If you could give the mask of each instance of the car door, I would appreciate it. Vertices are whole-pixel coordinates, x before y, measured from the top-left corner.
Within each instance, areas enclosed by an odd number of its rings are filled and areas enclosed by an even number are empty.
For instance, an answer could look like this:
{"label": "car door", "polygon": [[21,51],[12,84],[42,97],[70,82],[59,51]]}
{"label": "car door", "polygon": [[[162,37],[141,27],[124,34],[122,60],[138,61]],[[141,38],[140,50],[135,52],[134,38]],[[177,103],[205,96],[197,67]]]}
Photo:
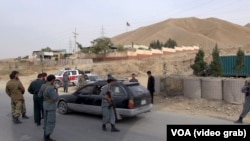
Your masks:
{"label": "car door", "polygon": [[77,72],[75,70],[71,70],[73,71],[70,71],[70,82],[74,82],[77,78]]}
{"label": "car door", "polygon": [[[96,85],[88,85],[82,88],[80,93],[78,97],[79,97],[79,100],[81,104],[80,103],[82,110],[82,112],[84,112],[92,114],[101,114],[101,107],[99,106],[101,99],[99,95],[95,94],[94,90],[95,86]],[[94,105],[97,103],[98,103],[98,105]]]}
{"label": "car door", "polygon": [[88,85],[84,87],[80,90],[79,99],[80,103],[84,105],[93,105],[93,98],[92,100],[91,95],[93,95],[93,91],[94,87],[93,85]]}
{"label": "car door", "polygon": [[126,91],[122,85],[116,85],[116,84],[112,86],[111,89],[111,93],[113,97],[113,101],[115,104],[116,108],[126,108],[128,104],[128,95]]}

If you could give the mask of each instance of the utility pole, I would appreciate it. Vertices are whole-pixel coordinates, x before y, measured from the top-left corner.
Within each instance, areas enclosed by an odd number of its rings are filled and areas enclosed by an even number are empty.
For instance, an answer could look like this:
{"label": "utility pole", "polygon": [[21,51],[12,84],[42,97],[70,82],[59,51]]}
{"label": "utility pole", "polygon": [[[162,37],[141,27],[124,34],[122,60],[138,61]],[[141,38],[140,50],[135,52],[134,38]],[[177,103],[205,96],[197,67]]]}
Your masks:
{"label": "utility pole", "polygon": [[80,35],[76,32],[76,28],[75,27],[75,32],[73,32],[74,36],[75,43],[74,44],[74,49],[73,53],[76,53],[78,49],[77,50],[76,43],[76,39],[77,35]]}
{"label": "utility pole", "polygon": [[105,34],[103,25],[102,24],[101,33],[101,37],[104,37],[104,33]]}

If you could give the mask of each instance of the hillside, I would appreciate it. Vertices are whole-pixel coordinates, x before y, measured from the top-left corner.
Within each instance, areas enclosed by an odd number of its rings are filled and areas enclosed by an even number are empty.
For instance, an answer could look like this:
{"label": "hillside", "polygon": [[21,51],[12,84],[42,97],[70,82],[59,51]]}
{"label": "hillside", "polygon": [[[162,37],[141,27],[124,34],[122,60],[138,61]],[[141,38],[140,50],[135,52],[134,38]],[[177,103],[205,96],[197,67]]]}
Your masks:
{"label": "hillside", "polygon": [[[239,47],[246,49],[250,46],[250,29],[248,25],[244,26],[239,25],[225,21],[220,19],[212,18],[201,19],[193,17],[189,17],[191,18],[170,19],[157,23],[147,26],[136,29],[136,30],[123,33],[112,38],[111,39],[114,44],[120,44],[122,45],[134,43],[135,44],[149,45],[151,41],[155,40],[159,40],[162,42],[166,42],[169,38],[173,39],[177,42],[178,46],[198,45],[203,49],[211,52],[217,42],[219,48],[222,49],[222,53],[231,53],[237,51]],[[227,50],[231,48],[233,50]]]}
{"label": "hillside", "polygon": [[249,23],[244,26],[250,28],[250,23]]}

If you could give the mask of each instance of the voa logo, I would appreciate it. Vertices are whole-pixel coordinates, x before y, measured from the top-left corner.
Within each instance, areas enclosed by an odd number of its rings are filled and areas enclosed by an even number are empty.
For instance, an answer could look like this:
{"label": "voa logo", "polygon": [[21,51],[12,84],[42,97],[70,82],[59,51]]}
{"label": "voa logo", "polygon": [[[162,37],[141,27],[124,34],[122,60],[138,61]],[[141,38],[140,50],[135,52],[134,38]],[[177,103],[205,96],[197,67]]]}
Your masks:
{"label": "voa logo", "polygon": [[171,132],[173,136],[177,136],[175,135],[180,136],[192,136],[190,130],[188,129],[183,130],[185,129],[171,129]]}

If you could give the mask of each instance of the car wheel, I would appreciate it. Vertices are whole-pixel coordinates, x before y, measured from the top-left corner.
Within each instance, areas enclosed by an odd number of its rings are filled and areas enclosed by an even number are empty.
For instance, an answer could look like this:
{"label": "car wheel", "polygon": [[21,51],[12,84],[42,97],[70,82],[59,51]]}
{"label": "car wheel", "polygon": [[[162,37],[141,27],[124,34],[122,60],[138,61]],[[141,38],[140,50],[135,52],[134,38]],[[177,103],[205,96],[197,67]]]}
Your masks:
{"label": "car wheel", "polygon": [[60,101],[58,105],[58,109],[59,113],[63,114],[67,114],[68,112],[68,106],[66,102],[64,101]]}

